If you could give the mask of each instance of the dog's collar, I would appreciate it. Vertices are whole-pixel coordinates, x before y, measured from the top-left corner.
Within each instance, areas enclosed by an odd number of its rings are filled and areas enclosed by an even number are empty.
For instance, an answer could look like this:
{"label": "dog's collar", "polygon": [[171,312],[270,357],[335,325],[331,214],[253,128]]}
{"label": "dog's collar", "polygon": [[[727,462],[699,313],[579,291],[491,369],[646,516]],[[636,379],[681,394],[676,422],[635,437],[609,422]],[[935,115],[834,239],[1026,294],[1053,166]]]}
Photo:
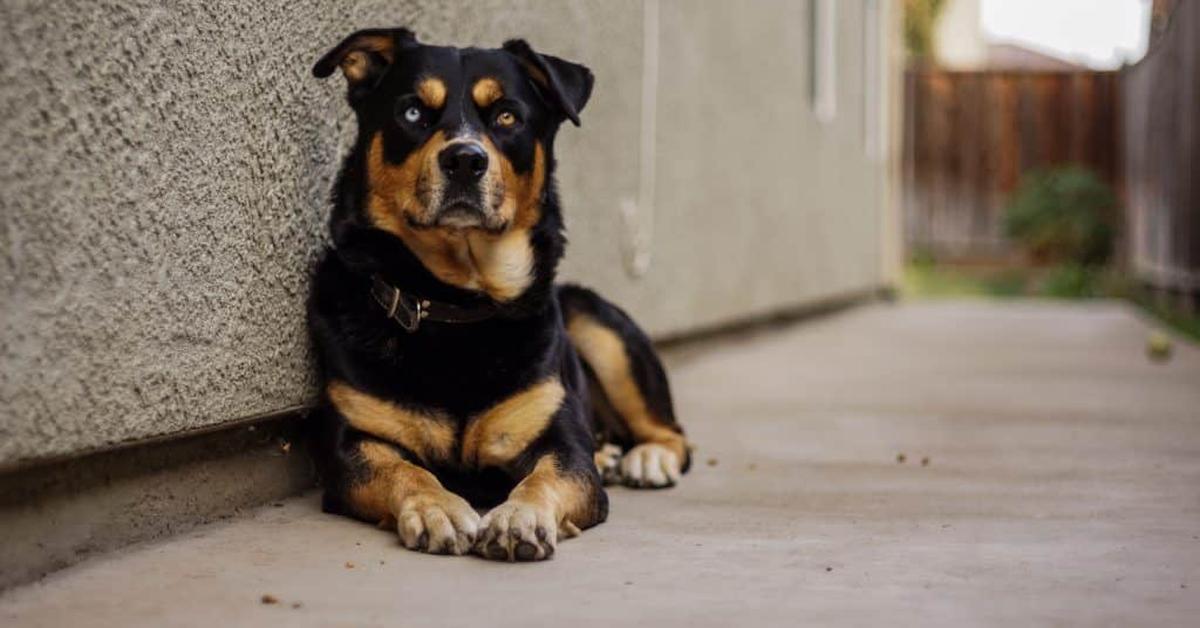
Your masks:
{"label": "dog's collar", "polygon": [[490,303],[472,307],[463,307],[427,299],[421,299],[405,293],[375,275],[372,279],[371,293],[376,302],[386,311],[388,317],[398,323],[402,328],[411,333],[416,331],[423,320],[447,323],[471,323],[478,322],[494,317],[498,311],[497,307]]}

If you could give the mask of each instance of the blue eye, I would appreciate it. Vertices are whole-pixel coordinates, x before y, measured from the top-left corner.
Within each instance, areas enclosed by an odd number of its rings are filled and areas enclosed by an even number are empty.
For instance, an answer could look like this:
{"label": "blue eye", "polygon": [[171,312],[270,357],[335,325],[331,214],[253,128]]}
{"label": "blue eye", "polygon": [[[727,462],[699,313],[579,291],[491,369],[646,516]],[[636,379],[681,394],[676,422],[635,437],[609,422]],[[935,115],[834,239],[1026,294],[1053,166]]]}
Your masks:
{"label": "blue eye", "polygon": [[411,106],[405,110],[403,115],[405,120],[410,123],[415,123],[419,121],[421,117],[421,112],[419,108],[415,106]]}

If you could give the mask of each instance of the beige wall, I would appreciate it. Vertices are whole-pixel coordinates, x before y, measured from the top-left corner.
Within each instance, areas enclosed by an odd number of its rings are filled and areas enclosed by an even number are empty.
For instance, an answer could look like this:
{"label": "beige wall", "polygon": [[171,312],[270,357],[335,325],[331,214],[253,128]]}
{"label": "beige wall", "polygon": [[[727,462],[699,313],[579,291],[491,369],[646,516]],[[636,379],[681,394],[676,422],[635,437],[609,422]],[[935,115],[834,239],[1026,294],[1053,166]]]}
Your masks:
{"label": "beige wall", "polygon": [[308,403],[313,384],[301,313],[307,270],[323,236],[329,184],[353,131],[339,78],[319,83],[308,72],[315,58],[353,28],[407,24],[429,42],[494,45],[513,35],[526,36],[538,48],[591,65],[597,76],[597,88],[578,128],[560,134],[560,177],[571,240],[564,275],[593,285],[623,304],[656,335],[675,334],[880,287],[887,164],[864,151],[864,100],[877,92],[863,88],[863,1],[837,1],[837,113],[828,124],[816,121],[809,102],[809,3],[581,0],[284,2],[130,2],[6,3],[0,10],[0,141],[9,149],[0,154],[0,360],[0,466],[210,426]]}

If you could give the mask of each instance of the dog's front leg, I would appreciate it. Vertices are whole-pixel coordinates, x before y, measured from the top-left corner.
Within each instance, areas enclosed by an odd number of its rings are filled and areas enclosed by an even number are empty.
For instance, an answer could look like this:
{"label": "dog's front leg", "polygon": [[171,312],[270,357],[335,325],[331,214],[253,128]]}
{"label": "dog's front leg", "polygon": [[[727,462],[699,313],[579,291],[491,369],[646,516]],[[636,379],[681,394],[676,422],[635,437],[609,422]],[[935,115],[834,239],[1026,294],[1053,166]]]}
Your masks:
{"label": "dog's front leg", "polygon": [[359,451],[368,471],[367,480],[350,486],[347,502],[360,517],[378,520],[385,525],[394,524],[403,545],[408,549],[437,554],[465,554],[473,547],[479,527],[479,516],[466,500],[444,488],[431,472],[402,458],[394,448],[383,443],[368,440],[359,445]]}
{"label": "dog's front leg", "polygon": [[476,552],[490,559],[527,561],[547,559],[554,554],[558,539],[575,537],[582,530],[602,522],[607,514],[607,500],[598,475],[587,456],[560,451],[541,454],[529,473],[510,493],[507,500],[486,514],[480,522],[480,531],[475,547]]}

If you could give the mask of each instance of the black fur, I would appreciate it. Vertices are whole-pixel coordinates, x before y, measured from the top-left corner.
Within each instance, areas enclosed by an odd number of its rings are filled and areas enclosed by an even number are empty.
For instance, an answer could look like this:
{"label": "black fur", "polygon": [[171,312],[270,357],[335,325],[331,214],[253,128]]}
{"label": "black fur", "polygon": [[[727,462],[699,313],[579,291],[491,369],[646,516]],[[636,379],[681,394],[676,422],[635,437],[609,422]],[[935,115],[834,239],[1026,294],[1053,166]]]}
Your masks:
{"label": "black fur", "polygon": [[[315,270],[308,307],[309,324],[323,384],[337,379],[364,393],[410,408],[436,410],[448,417],[460,439],[471,417],[537,382],[556,374],[568,394],[548,428],[525,452],[503,468],[470,468],[452,461],[428,467],[445,486],[480,508],[499,504],[544,453],[554,452],[564,469],[592,488],[596,518],[588,526],[605,520],[608,503],[591,456],[596,448],[587,377],[565,331],[561,301],[593,312],[625,337],[637,378],[657,413],[675,423],[665,375],[645,335],[621,312],[592,293],[576,288],[555,289],[555,272],[565,246],[562,216],[553,180],[555,135],[563,119],[577,120],[591,92],[592,74],[584,67],[537,53],[523,42],[509,42],[502,51],[423,46],[405,29],[357,32],[320,60],[313,72],[318,76],[329,76],[362,34],[392,37],[397,46],[390,64],[382,53],[370,52],[370,76],[349,87],[348,99],[357,116],[359,133],[336,181],[330,225],[333,246],[324,253]],[[508,78],[511,94],[524,109],[526,123],[520,135],[492,138],[519,173],[530,170],[534,143],[544,146],[547,176],[540,202],[540,218],[529,234],[535,260],[532,283],[517,297],[496,303],[485,294],[449,285],[430,272],[400,238],[373,225],[366,212],[366,155],[372,138],[382,133],[390,163],[399,163],[423,141],[396,128],[396,102],[411,97],[413,80],[430,72],[449,77],[464,77],[472,70]],[[328,511],[351,514],[346,502],[349,489],[370,474],[358,452],[359,443],[377,438],[351,427],[324,395],[312,417],[313,451],[325,490],[324,505]],[[495,305],[496,317],[469,325],[424,321],[415,333],[408,333],[386,315],[370,294],[371,275],[377,275],[408,294],[462,306]],[[486,130],[483,113],[454,99],[463,110],[453,122]],[[530,63],[550,76],[551,84],[538,87],[526,73]],[[393,443],[387,443],[413,464],[419,457]],[[452,99],[465,90],[461,83],[447,85]]]}

